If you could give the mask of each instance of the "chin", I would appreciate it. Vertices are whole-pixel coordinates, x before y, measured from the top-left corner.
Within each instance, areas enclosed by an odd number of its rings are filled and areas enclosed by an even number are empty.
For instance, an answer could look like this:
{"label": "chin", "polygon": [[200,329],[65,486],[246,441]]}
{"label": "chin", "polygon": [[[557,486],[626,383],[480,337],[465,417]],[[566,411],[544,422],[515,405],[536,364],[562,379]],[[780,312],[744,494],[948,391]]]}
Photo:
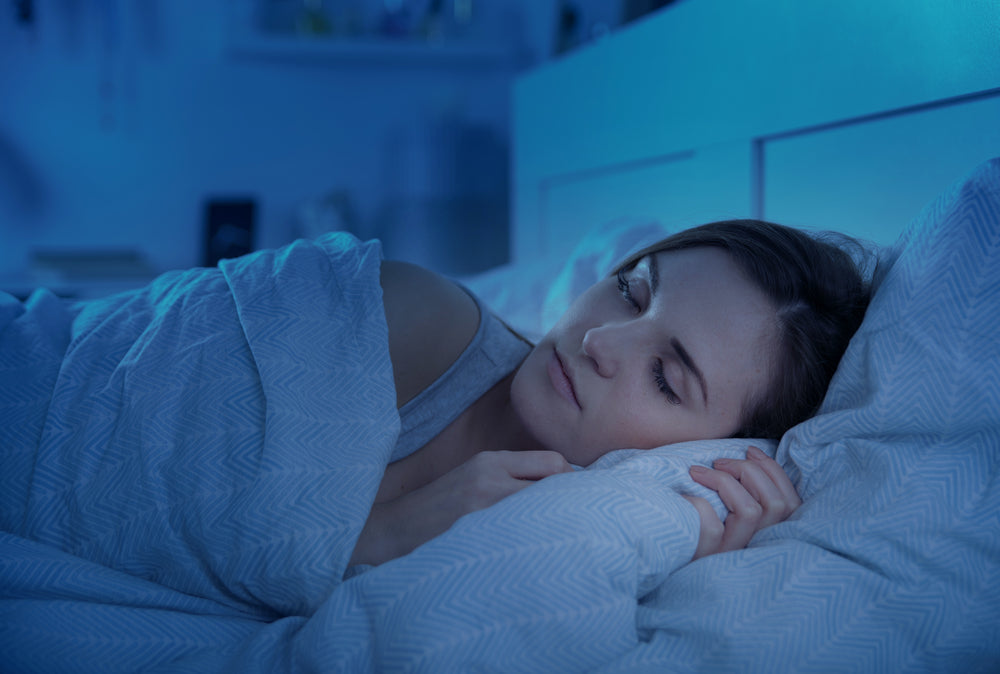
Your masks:
{"label": "chin", "polygon": [[561,395],[553,389],[546,367],[547,355],[552,345],[540,345],[530,354],[515,376],[510,389],[511,406],[523,430],[539,448],[557,452],[573,465],[587,466],[606,452],[597,451],[587,440],[586,433],[579,424],[583,419],[578,410],[569,406]]}
{"label": "chin", "polygon": [[546,399],[538,373],[528,368],[522,367],[515,376],[511,386],[510,396],[511,406],[524,433],[531,440],[524,445],[558,452],[568,459],[563,449],[566,435],[565,421],[561,422],[558,410],[553,409],[553,401]]}

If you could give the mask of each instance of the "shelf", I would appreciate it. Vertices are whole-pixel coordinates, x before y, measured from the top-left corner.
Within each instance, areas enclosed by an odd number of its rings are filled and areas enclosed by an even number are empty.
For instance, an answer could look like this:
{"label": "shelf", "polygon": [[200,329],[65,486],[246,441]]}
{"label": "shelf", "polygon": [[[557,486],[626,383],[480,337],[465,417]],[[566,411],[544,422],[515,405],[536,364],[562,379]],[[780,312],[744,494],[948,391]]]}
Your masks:
{"label": "shelf", "polygon": [[24,301],[33,291],[44,288],[61,297],[81,300],[102,298],[117,293],[144,287],[154,280],[155,276],[128,278],[112,278],[72,279],[42,278],[31,275],[0,276],[0,290]]}
{"label": "shelf", "polygon": [[356,62],[425,65],[462,66],[502,66],[515,64],[515,51],[502,45],[485,45],[473,43],[451,42],[432,43],[376,38],[336,38],[252,35],[235,39],[230,44],[229,52],[236,58],[292,61],[316,63]]}

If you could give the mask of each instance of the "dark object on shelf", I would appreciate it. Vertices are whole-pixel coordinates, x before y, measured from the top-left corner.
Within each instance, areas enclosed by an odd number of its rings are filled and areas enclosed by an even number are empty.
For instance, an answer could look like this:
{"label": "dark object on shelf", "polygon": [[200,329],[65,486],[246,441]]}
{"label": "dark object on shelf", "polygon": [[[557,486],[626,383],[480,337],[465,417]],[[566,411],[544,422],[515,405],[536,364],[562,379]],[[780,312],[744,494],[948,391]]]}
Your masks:
{"label": "dark object on shelf", "polygon": [[25,25],[30,25],[34,23],[35,15],[34,0],[14,0],[15,15],[18,23]]}
{"label": "dark object on shelf", "polygon": [[256,202],[252,199],[241,199],[218,199],[210,200],[205,204],[204,219],[205,244],[203,264],[207,267],[213,267],[222,259],[238,257],[254,250],[254,229],[256,213]]}
{"label": "dark object on shelf", "polygon": [[580,13],[576,6],[568,2],[561,2],[558,9],[557,30],[555,45],[555,54],[559,55],[570,51],[578,45],[580,39],[579,35]]}

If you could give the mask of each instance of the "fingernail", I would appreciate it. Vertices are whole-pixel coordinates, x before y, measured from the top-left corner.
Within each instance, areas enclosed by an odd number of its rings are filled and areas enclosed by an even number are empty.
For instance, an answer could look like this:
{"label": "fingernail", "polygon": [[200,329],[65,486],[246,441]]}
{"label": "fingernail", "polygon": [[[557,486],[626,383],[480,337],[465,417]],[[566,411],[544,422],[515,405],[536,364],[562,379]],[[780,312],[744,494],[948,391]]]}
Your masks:
{"label": "fingernail", "polygon": [[693,474],[708,474],[708,468],[700,465],[692,465],[689,471]]}
{"label": "fingernail", "polygon": [[763,451],[758,448],[754,446],[750,446],[747,453],[750,458],[760,459],[763,458],[767,458],[767,455]]}

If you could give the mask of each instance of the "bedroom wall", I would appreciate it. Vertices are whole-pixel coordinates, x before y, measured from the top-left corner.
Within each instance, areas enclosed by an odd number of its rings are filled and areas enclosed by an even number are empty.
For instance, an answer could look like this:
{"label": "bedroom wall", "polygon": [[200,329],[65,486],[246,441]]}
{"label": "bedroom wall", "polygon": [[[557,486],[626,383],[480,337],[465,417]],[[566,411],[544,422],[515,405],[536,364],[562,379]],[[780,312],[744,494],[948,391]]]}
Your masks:
{"label": "bedroom wall", "polygon": [[[558,0],[508,0],[502,3],[477,1],[467,39],[488,46],[487,56],[426,58],[402,52],[325,55],[240,52],[239,18],[253,0],[20,0],[0,3],[0,287],[22,291],[51,277],[31,273],[31,253],[37,249],[134,249],[147,259],[150,273],[202,263],[203,203],[211,198],[254,198],[257,208],[257,247],[275,246],[330,224],[329,211],[311,231],[297,220],[302,206],[329,194],[335,204],[350,199],[349,225],[361,236],[382,236],[391,255],[411,259],[450,272],[463,273],[504,261],[507,255],[510,85],[517,72],[553,55]],[[575,0],[581,24],[576,41],[586,41],[620,15],[620,0]],[[327,8],[360,7],[368,20],[383,7],[383,0],[324,0]],[[411,7],[424,7],[428,0],[406,0]],[[298,0],[270,0],[276,5],[295,5]]]}
{"label": "bedroom wall", "polygon": [[[410,58],[407,54],[327,57],[233,54],[234,8],[247,3],[227,0],[36,0],[0,3],[0,285],[7,287],[29,284],[29,256],[37,248],[84,249],[137,249],[148,261],[151,272],[201,263],[203,206],[207,199],[249,196],[257,202],[257,246],[277,246],[303,232],[294,215],[303,203],[327,194],[348,195],[354,211],[350,223],[361,236],[381,234],[400,256],[418,256],[460,235],[468,250],[423,260],[457,272],[505,260],[510,80],[548,48],[553,2],[478,3],[474,29],[499,52],[482,58]],[[482,218],[479,232],[457,221],[463,217]],[[20,21],[20,11],[30,11],[31,21]],[[369,12],[381,3],[367,0]]]}

